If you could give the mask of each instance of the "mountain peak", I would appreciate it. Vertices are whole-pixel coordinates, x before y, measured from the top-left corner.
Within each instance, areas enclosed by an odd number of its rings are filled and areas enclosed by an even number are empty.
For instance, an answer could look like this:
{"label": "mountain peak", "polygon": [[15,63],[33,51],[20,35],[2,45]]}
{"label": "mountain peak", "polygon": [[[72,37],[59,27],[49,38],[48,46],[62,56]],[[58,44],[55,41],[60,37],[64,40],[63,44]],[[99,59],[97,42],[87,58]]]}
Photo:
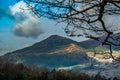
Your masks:
{"label": "mountain peak", "polygon": [[52,35],[49,37],[61,37],[63,36],[56,35]]}
{"label": "mountain peak", "polygon": [[66,40],[64,39],[68,39],[67,38],[57,35],[52,35],[46,39],[51,40],[57,40],[55,39],[59,40],[60,39],[61,40],[62,39]]}

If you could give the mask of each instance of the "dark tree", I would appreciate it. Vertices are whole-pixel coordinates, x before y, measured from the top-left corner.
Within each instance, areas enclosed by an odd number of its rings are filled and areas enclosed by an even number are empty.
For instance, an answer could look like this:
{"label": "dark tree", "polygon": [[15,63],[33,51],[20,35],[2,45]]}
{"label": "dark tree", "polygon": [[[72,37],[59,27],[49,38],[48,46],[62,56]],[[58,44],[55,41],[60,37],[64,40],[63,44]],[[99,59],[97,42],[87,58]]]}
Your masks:
{"label": "dark tree", "polygon": [[[120,28],[114,21],[111,23],[107,23],[107,19],[109,19],[108,17],[114,16],[112,17],[119,16],[120,14],[120,0],[25,0],[25,1],[28,5],[27,7],[33,11],[38,17],[45,17],[56,20],[56,21],[61,22],[66,22],[67,24],[65,28],[64,29],[65,33],[72,37],[73,36],[84,36],[88,38],[94,39],[99,41],[100,37],[104,36],[106,38],[102,41],[102,45],[104,45],[109,46],[110,52],[111,55],[114,60],[114,58],[112,55],[112,46],[120,46]],[[33,5],[34,3],[34,7]]]}

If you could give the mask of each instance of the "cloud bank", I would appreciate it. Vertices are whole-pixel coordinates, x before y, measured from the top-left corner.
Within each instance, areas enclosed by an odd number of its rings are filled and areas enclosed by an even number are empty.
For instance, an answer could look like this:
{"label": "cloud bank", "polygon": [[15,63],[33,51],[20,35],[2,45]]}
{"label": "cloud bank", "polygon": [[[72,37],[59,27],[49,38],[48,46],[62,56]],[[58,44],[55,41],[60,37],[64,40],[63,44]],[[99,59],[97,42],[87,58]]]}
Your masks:
{"label": "cloud bank", "polygon": [[39,18],[35,18],[32,14],[31,10],[24,10],[22,9],[26,8],[27,4],[25,2],[21,1],[12,6],[10,6],[10,10],[13,16],[15,17],[16,21],[16,22],[13,27],[13,33],[17,36],[29,38],[27,37],[36,38],[39,36],[39,35],[44,33],[43,29],[41,27],[40,23],[40,19]]}

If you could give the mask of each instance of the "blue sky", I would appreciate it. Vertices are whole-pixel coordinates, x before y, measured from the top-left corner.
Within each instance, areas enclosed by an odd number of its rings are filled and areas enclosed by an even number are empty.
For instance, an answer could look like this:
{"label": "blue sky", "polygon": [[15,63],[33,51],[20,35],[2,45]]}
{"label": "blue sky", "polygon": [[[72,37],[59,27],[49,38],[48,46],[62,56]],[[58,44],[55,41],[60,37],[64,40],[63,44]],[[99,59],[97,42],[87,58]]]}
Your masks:
{"label": "blue sky", "polygon": [[[65,24],[63,23],[56,25],[56,22],[52,20],[50,20],[46,18],[34,18],[32,14],[30,14],[30,11],[23,11],[18,9],[21,4],[22,3],[23,5],[25,4],[24,2],[17,2],[14,0],[0,0],[0,55],[4,55],[2,54],[15,50],[31,45],[44,39],[50,36],[51,35],[55,34],[67,37],[63,30],[62,28],[65,27]],[[80,38],[76,37],[74,38],[68,37],[74,40],[79,41],[86,39],[84,38]]]}

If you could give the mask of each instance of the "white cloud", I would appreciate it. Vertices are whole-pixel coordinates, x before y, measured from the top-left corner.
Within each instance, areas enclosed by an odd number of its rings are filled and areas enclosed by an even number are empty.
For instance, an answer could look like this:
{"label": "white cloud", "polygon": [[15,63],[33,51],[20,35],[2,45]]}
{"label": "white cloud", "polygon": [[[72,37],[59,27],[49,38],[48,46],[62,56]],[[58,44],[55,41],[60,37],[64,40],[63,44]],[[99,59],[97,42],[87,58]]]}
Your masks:
{"label": "white cloud", "polygon": [[25,2],[21,1],[12,6],[10,6],[10,8],[12,15],[16,18],[16,22],[13,27],[13,31],[15,35],[22,37],[28,37],[35,38],[39,36],[39,35],[43,33],[43,30],[41,28],[40,19],[39,18],[35,18],[33,15],[31,10],[24,10],[22,9],[27,9],[27,4]]}

